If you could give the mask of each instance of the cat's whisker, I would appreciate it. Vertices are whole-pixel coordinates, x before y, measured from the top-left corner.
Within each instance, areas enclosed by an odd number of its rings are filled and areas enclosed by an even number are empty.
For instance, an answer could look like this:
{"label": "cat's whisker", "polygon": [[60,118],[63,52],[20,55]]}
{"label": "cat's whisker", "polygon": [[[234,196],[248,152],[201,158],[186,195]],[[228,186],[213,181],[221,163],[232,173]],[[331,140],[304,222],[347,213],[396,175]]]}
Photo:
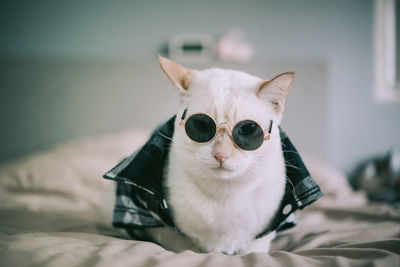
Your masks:
{"label": "cat's whisker", "polygon": [[282,150],[282,152],[287,153],[293,153],[297,155],[298,155],[300,154],[296,151],[288,150]]}
{"label": "cat's whisker", "polygon": [[246,170],[252,174],[254,175],[258,175],[259,174],[258,170],[256,170],[252,168],[248,167]]}
{"label": "cat's whisker", "polygon": [[294,193],[295,188],[293,184],[287,175],[285,175],[285,179],[291,186],[293,191],[290,192]]}
{"label": "cat's whisker", "polygon": [[300,169],[300,167],[294,165],[285,160],[284,163],[285,161],[285,166],[297,169]]}
{"label": "cat's whisker", "polygon": [[202,156],[196,156],[190,153],[187,153],[186,155],[185,153],[185,157],[195,161],[198,161],[205,164],[198,164],[195,166],[199,169],[204,169],[204,167],[209,165],[213,163],[209,158]]}
{"label": "cat's whisker", "polygon": [[168,140],[173,141],[173,138],[167,136],[160,132],[158,132],[158,136],[159,135],[164,138]]}

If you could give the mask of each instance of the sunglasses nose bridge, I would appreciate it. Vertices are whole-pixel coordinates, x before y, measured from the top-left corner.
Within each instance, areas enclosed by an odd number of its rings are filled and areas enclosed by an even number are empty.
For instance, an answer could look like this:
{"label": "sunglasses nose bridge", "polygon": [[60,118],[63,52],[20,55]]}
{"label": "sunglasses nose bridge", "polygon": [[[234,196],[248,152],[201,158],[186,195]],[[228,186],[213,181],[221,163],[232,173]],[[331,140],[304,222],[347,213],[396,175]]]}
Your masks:
{"label": "sunglasses nose bridge", "polygon": [[[216,129],[215,137],[218,143],[218,140],[221,140],[227,137],[235,146],[235,143],[232,137],[232,129],[229,123],[225,122],[223,122],[217,126],[217,131]],[[220,131],[222,131],[220,135],[218,137],[218,135]]]}
{"label": "sunglasses nose bridge", "polygon": [[226,131],[230,136],[231,130],[231,126],[226,122],[224,122],[220,124],[217,127],[216,134],[217,134],[221,131],[225,129],[226,129]]}

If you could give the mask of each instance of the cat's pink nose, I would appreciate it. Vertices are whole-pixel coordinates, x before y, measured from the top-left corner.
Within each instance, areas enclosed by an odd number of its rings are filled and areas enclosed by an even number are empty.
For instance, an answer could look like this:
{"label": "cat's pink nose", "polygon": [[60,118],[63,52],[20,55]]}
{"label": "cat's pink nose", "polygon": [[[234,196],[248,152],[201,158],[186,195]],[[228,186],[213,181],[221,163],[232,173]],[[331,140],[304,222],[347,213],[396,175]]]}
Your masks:
{"label": "cat's pink nose", "polygon": [[226,156],[219,152],[214,153],[213,155],[218,162],[222,165],[226,159]]}

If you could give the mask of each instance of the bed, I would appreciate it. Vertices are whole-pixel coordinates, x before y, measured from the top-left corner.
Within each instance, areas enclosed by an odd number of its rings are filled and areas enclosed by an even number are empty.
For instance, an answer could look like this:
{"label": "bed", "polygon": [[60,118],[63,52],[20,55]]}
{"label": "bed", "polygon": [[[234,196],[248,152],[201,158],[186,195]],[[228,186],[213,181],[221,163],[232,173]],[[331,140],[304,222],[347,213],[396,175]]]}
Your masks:
{"label": "bed", "polygon": [[253,253],[241,256],[230,256],[217,253],[197,253],[188,250],[180,253],[173,253],[154,243],[132,240],[124,233],[112,227],[108,213],[113,208],[112,190],[114,182],[102,179],[102,175],[111,167],[138,148],[148,138],[149,132],[144,130],[133,130],[79,140],[62,144],[46,150],[4,163],[0,167],[0,266],[201,266],[400,266],[400,211],[384,205],[369,203],[363,194],[352,192],[347,183],[344,175],[324,162],[311,157],[303,157],[310,172],[324,193],[324,197],[297,214],[298,226],[280,233],[273,242],[270,253]]}

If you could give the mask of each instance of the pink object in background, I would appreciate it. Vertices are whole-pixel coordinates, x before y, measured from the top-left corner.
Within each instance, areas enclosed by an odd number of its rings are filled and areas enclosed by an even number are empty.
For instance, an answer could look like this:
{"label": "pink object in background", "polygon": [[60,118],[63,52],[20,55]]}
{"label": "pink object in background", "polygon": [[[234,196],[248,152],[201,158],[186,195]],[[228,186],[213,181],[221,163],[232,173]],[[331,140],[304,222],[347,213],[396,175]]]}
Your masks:
{"label": "pink object in background", "polygon": [[248,42],[244,41],[244,34],[241,30],[233,29],[222,36],[217,43],[217,48],[216,50],[218,59],[222,61],[235,62],[244,63],[248,62],[252,59],[254,52],[253,46]]}

